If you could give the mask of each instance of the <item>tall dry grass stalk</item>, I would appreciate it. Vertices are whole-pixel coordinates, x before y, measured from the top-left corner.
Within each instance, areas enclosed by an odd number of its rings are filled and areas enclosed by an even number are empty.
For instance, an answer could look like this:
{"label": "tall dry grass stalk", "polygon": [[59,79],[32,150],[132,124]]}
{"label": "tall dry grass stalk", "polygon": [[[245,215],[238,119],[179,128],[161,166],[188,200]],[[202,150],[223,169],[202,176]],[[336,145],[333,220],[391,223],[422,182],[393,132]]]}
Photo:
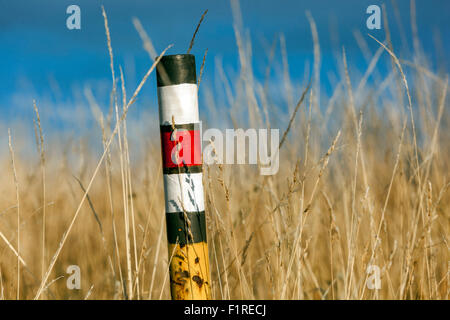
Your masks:
{"label": "tall dry grass stalk", "polygon": [[46,206],[47,208],[46,199],[46,191],[45,168],[45,153],[43,132],[42,130],[39,111],[35,101],[33,101],[33,105],[36,116],[36,120],[33,119],[35,127],[35,131],[36,145],[39,153],[40,159],[40,164],[42,179],[42,258],[41,277],[43,280],[45,270],[46,260],[46,246],[45,242],[46,236]]}

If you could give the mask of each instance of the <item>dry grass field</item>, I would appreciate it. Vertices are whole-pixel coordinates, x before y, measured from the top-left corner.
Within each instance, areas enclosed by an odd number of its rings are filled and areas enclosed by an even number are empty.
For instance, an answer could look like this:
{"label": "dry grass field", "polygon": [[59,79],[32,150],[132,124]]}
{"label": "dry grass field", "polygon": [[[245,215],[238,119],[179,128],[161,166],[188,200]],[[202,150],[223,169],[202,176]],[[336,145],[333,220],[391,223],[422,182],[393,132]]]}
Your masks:
{"label": "dry grass field", "polygon": [[[268,55],[267,74],[279,73],[281,91],[268,90],[269,81],[261,82],[253,76],[251,46],[237,22],[236,35],[240,69],[233,78],[223,70],[219,62],[206,59],[205,68],[214,63],[225,99],[217,101],[212,90],[200,83],[207,108],[200,111],[204,127],[280,128],[280,138],[287,133],[280,150],[280,170],[275,176],[262,176],[255,165],[204,165],[204,180],[213,299],[447,299],[450,295],[449,261],[450,209],[450,147],[448,81],[447,74],[431,67],[417,46],[414,54],[398,58],[386,28],[386,39],[376,52],[368,52],[364,44],[377,41],[364,34],[359,39],[369,67],[365,70],[354,69],[351,55],[341,50],[341,79],[336,79],[332,96],[319,98],[318,63],[321,51],[313,18],[308,15],[315,44],[311,44],[315,56],[311,74],[301,83],[291,83],[283,37]],[[36,102],[35,136],[21,136],[13,129],[9,143],[7,122],[1,124],[0,180],[0,299],[169,299],[168,259],[165,224],[163,186],[156,100],[149,108],[148,117],[128,121],[124,110],[131,114],[135,107],[133,94],[141,89],[128,87],[119,67],[112,58],[113,80],[111,106],[97,107],[93,92],[86,92],[86,102],[101,130],[76,133],[63,144],[53,144],[42,121],[44,108]],[[69,265],[79,265],[81,273],[81,290],[69,290],[66,285]],[[367,287],[369,265],[380,269],[381,288],[377,290]],[[154,48],[138,22],[134,21],[150,56],[155,56]],[[388,75],[378,72],[377,62],[387,58],[392,67]],[[114,33],[105,43],[105,54],[113,53]],[[129,128],[142,134],[128,136]],[[296,108],[303,91],[306,97]],[[275,62],[285,67],[271,69]],[[202,56],[196,58],[199,70]],[[157,90],[146,85],[142,90]],[[99,109],[111,111],[103,115]],[[305,91],[311,77],[310,89]]]}

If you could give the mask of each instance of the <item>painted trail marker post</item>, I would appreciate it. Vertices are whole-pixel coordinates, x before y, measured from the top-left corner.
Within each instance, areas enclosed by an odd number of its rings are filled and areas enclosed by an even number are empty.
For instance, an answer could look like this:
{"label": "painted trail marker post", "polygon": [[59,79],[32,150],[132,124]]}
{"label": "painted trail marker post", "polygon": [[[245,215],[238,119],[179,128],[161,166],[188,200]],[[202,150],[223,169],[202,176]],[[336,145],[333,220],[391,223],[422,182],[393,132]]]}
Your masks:
{"label": "painted trail marker post", "polygon": [[190,54],[164,55],[157,66],[157,91],[158,95],[165,201],[166,219],[169,255],[170,262],[169,266],[171,295],[173,300],[202,300],[211,299],[210,278],[203,188],[202,179],[202,158],[201,137],[198,104],[195,56]]}

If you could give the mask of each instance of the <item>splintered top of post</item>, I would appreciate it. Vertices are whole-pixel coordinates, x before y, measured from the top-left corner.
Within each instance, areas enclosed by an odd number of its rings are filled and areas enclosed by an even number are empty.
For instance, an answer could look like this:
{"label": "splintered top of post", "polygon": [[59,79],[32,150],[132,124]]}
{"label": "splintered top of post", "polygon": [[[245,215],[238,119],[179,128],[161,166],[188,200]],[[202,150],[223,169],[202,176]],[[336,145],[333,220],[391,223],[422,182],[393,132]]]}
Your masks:
{"label": "splintered top of post", "polygon": [[185,83],[190,84],[196,84],[196,75],[195,56],[191,54],[178,54],[174,55],[167,55],[163,56],[157,66],[157,87],[181,84]]}

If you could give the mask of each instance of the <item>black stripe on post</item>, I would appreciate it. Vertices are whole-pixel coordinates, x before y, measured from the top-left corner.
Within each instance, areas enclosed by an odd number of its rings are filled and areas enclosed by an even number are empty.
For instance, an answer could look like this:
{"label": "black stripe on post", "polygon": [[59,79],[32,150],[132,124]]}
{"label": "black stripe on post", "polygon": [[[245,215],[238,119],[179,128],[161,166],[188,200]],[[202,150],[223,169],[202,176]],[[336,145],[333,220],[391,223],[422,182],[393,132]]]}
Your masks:
{"label": "black stripe on post", "polygon": [[[205,211],[199,212],[185,212],[187,213],[180,212],[170,213],[166,213],[167,233],[169,243],[174,244],[178,242],[181,246],[192,243],[207,242],[206,231]],[[189,220],[190,224],[190,228],[187,226],[189,225],[185,219],[184,214],[186,214]],[[188,232],[188,228],[190,229],[190,233]],[[191,237],[192,234],[193,240]]]}
{"label": "black stripe on post", "polygon": [[185,83],[192,84],[197,84],[196,73],[195,60],[195,56],[190,54],[178,54],[176,55],[166,55],[162,57],[157,66],[157,86],[160,87],[181,84]]}

